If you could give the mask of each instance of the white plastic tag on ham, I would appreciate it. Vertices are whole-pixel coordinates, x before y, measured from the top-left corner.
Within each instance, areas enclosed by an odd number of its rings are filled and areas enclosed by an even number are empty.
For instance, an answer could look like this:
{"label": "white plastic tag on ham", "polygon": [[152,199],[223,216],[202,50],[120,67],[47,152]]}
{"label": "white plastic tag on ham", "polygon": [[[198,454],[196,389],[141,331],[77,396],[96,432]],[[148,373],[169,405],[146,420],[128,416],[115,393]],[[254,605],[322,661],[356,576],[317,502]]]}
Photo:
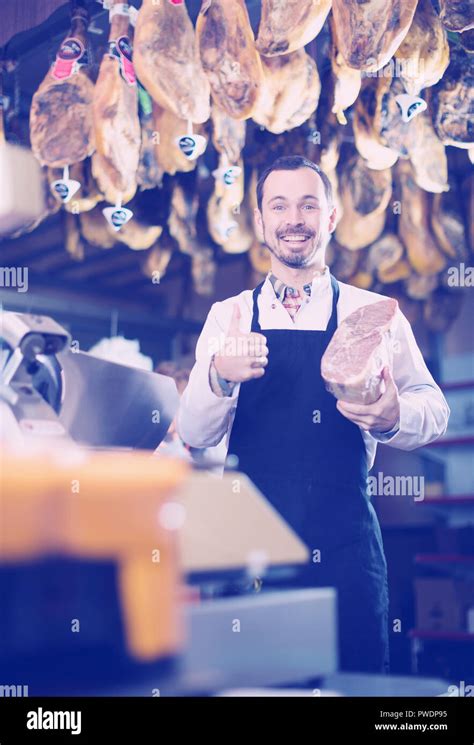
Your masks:
{"label": "white plastic tag on ham", "polygon": [[114,207],[106,207],[101,211],[112,229],[117,233],[133,216],[133,212],[129,209],[121,206],[120,199]]}
{"label": "white plastic tag on ham", "polygon": [[51,183],[50,188],[64,204],[68,203],[81,187],[81,183],[79,181],[69,178],[69,167],[65,166],[63,173],[63,178],[56,180]]}
{"label": "white plastic tag on ham", "polygon": [[185,157],[189,160],[196,160],[205,151],[207,144],[207,139],[201,135],[193,133],[193,125],[191,121],[188,121],[187,134],[176,138],[175,142]]}
{"label": "white plastic tag on ham", "polygon": [[398,309],[398,302],[391,297],[359,308],[344,319],[335,332],[323,356],[321,363],[321,374],[326,383],[326,387],[338,400],[362,404],[374,403],[384,392],[385,386],[381,373],[385,365],[392,366],[395,350],[392,342],[391,327]]}
{"label": "white plastic tag on ham", "polygon": [[427,104],[425,100],[417,96],[406,94],[401,94],[394,97],[400,109],[403,122],[408,122],[418,114],[426,110],[427,108]]}
{"label": "white plastic tag on ham", "polygon": [[229,164],[228,159],[226,154],[222,154],[221,159],[223,165],[212,172],[212,174],[216,180],[220,180],[225,186],[232,186],[235,182],[242,172],[242,168],[239,166]]}

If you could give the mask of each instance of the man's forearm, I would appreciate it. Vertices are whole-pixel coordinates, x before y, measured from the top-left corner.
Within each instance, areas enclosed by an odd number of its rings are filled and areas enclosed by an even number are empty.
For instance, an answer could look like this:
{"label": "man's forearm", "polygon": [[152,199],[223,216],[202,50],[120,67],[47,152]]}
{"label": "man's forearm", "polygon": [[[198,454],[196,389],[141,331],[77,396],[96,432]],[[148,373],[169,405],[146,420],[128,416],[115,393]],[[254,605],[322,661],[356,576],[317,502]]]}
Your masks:
{"label": "man's forearm", "polygon": [[412,450],[425,445],[439,438],[445,433],[448,424],[450,409],[441,391],[439,391],[429,386],[417,390],[405,391],[400,395],[400,416],[398,427],[391,437],[371,431],[374,438],[383,443],[404,450]]}
{"label": "man's forearm", "polygon": [[217,371],[214,361],[214,354],[211,359],[209,370],[209,384],[214,394],[220,397],[226,397],[231,396],[236,384],[231,381],[228,381],[222,378]]}
{"label": "man's forearm", "polygon": [[235,383],[231,395],[215,394],[210,383],[210,357],[196,363],[192,370],[188,384],[181,398],[177,421],[178,431],[182,439],[190,446],[201,448],[215,446],[222,440],[230,425],[230,419],[232,411],[235,406],[239,386]]}

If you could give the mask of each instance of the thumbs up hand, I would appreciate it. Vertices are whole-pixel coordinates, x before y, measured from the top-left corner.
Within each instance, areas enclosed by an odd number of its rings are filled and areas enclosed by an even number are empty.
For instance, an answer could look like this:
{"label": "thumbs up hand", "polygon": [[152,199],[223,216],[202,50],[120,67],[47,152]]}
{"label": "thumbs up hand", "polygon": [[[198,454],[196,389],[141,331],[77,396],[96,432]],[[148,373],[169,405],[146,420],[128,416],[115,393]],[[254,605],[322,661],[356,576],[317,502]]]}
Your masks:
{"label": "thumbs up hand", "polygon": [[232,317],[223,347],[219,353],[214,356],[214,365],[219,375],[227,381],[239,383],[264,376],[265,368],[268,363],[268,349],[265,336],[257,332],[243,333],[240,328],[241,315],[239,306],[234,304]]}

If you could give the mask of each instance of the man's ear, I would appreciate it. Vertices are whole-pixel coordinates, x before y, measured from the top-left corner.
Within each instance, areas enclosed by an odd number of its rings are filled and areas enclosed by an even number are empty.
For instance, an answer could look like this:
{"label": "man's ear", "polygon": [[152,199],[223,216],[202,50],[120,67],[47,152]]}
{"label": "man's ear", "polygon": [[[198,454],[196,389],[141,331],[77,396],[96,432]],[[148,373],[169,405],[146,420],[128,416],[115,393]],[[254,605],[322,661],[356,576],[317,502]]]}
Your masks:
{"label": "man's ear", "polygon": [[334,206],[330,212],[329,219],[329,233],[333,233],[335,229],[336,225],[336,222],[337,212],[335,207]]}
{"label": "man's ear", "polygon": [[264,242],[263,225],[262,215],[259,209],[256,207],[254,210],[254,220],[256,233],[257,237],[260,242]]}

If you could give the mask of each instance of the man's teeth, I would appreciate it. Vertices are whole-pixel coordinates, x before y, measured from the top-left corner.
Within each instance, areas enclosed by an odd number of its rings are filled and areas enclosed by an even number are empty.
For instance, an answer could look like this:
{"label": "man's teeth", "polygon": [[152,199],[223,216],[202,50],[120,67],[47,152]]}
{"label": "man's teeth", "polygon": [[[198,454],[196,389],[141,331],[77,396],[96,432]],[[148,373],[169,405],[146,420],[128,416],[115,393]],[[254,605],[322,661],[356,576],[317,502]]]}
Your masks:
{"label": "man's teeth", "polygon": [[284,235],[283,240],[287,242],[302,242],[306,240],[307,240],[308,236],[302,235],[291,235],[289,236],[285,236]]}

